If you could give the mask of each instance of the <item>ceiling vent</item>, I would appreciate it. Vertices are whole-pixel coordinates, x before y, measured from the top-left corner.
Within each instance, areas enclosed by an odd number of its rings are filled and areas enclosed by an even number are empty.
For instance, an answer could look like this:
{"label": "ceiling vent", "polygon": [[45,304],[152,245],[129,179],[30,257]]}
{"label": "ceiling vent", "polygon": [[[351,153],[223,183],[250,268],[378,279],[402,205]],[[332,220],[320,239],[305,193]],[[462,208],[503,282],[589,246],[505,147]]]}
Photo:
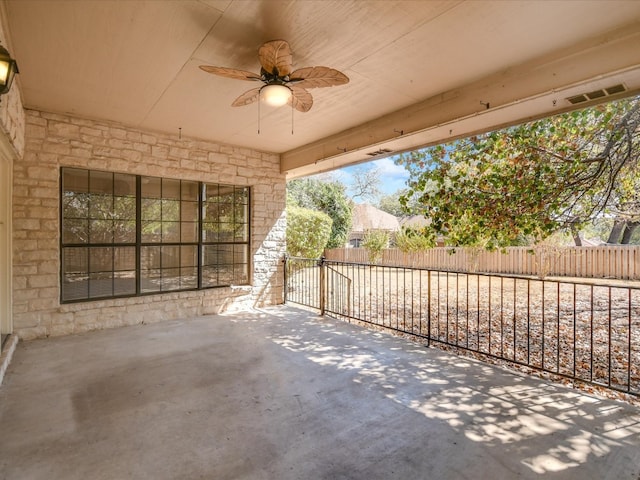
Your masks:
{"label": "ceiling vent", "polygon": [[594,100],[624,92],[626,91],[626,87],[622,84],[618,84],[607,88],[594,91],[590,92],[567,98],[567,101],[574,105]]}
{"label": "ceiling vent", "polygon": [[367,153],[367,155],[371,156],[372,157],[380,155],[392,153],[393,151],[389,149],[384,148],[376,151]]}

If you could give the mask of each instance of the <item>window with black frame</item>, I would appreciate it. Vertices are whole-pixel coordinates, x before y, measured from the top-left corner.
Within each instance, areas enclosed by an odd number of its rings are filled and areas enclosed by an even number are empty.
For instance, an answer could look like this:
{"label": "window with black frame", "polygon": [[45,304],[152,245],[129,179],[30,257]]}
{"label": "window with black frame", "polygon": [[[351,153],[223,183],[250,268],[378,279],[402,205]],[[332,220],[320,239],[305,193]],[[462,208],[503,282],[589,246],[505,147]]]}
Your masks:
{"label": "window with black frame", "polygon": [[204,184],[204,195],[202,237],[202,287],[226,284],[248,284],[249,233],[248,196],[248,188],[223,185]]}
{"label": "window with black frame", "polygon": [[62,269],[63,301],[100,298],[136,294],[136,176],[71,168],[64,168],[62,175],[62,229],[61,233],[62,249]]}
{"label": "window with black frame", "polygon": [[190,289],[198,288],[198,214],[199,182],[152,177],[141,177],[141,218],[140,277],[142,293]]}
{"label": "window with black frame", "polygon": [[69,168],[61,168],[61,301],[67,302],[224,286],[249,283],[249,188],[200,182]]}

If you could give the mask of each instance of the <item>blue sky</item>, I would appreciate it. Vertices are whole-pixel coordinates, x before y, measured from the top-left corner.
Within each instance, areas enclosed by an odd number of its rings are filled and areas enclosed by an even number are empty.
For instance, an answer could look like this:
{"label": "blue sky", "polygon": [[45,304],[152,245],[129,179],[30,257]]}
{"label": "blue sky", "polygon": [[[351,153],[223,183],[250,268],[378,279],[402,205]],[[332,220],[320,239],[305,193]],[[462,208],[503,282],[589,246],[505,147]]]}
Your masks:
{"label": "blue sky", "polygon": [[380,179],[379,187],[383,195],[387,195],[395,193],[399,190],[406,188],[406,181],[408,178],[408,174],[404,167],[395,165],[392,157],[370,162],[348,167],[331,172],[332,177],[348,186],[352,185],[354,172],[358,169],[370,169],[377,168],[379,173]]}

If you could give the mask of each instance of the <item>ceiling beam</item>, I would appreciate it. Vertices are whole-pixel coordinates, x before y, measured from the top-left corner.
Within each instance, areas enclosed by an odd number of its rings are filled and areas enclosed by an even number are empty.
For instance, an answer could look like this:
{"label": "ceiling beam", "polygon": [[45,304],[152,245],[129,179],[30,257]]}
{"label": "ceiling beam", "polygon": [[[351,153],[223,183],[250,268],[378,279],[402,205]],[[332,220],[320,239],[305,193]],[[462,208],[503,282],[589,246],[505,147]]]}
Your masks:
{"label": "ceiling beam", "polygon": [[453,89],[410,106],[340,133],[286,152],[281,155],[281,170],[290,179],[330,170],[468,136],[477,133],[496,129],[586,106],[591,103],[573,105],[565,99],[578,94],[609,87],[621,83],[625,85],[626,91],[607,99],[621,98],[640,91],[640,23],[634,24],[497,73],[460,88]]}

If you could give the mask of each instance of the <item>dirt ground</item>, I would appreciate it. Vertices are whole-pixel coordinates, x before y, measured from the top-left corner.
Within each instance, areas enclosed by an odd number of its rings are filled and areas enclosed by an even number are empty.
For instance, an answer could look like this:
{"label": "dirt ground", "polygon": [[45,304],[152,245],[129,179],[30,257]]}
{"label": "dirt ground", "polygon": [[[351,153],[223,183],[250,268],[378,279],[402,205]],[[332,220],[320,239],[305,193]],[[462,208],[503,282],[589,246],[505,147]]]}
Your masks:
{"label": "dirt ground", "polygon": [[[504,360],[523,368],[530,367],[553,375],[564,376],[597,384],[618,391],[640,394],[640,283],[607,280],[555,278],[544,279],[425,271],[413,269],[356,265],[330,265],[326,270],[327,292],[327,313],[420,338],[430,338],[445,348],[462,349],[497,361]],[[298,284],[299,293],[306,289],[308,297],[319,302],[318,285],[308,273],[298,272],[299,277],[308,279]]]}

